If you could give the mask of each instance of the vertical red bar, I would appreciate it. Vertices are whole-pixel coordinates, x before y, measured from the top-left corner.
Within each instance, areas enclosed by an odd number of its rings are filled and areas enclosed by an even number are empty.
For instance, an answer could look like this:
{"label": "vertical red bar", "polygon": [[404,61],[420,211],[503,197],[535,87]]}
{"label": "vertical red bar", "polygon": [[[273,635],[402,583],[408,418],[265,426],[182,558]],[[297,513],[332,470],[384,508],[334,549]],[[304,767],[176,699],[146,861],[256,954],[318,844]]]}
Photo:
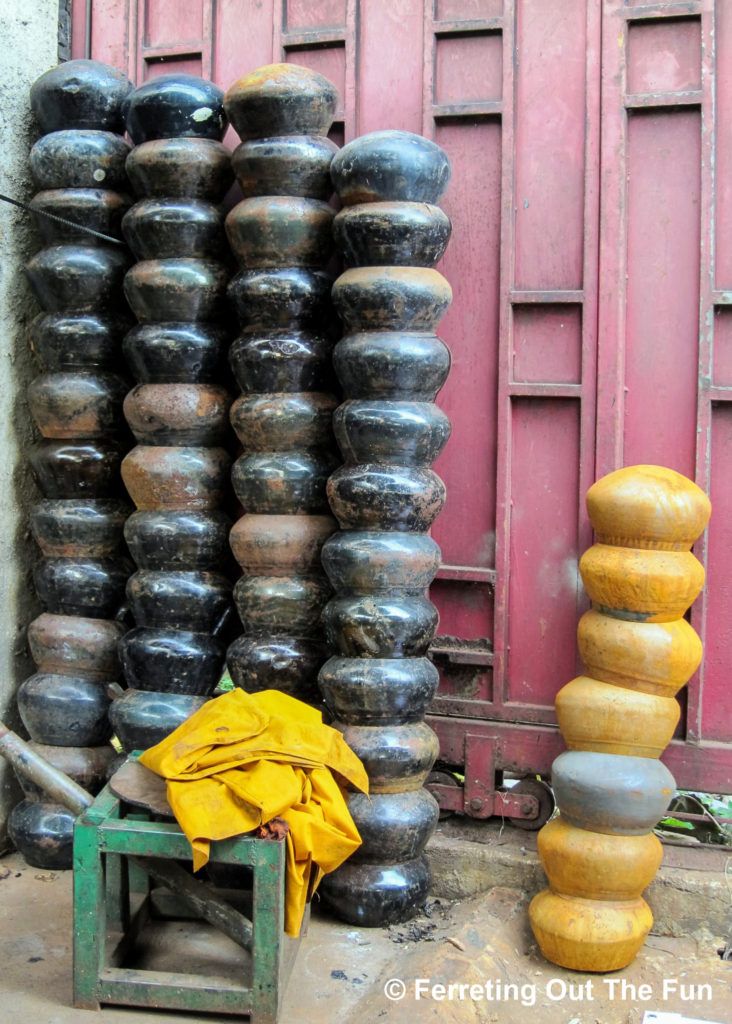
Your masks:
{"label": "vertical red bar", "polygon": [[71,59],[78,59],[86,57],[87,16],[87,7],[86,0],[72,0],[71,11]]}
{"label": "vertical red bar", "polygon": [[[701,245],[698,421],[696,435],[696,481],[714,500],[711,524],[694,547],[694,552],[707,570],[707,584],[692,608],[691,623],[701,638],[706,653],[699,670],[687,685],[686,738],[697,742],[724,721],[732,721],[732,716],[719,717],[716,696],[729,691],[728,682],[732,668],[732,650],[727,635],[730,618],[725,587],[719,588],[717,567],[709,558],[720,559],[720,565],[728,563],[729,546],[724,547],[725,555],[711,549],[712,538],[724,533],[726,511],[713,490],[718,484],[726,494],[728,474],[723,464],[726,452],[718,444],[721,425],[715,421],[726,408],[712,404],[711,386],[732,383],[722,371],[713,371],[713,361],[722,354],[726,333],[718,329],[723,320],[716,315],[715,296],[728,280],[732,286],[732,252],[728,227],[732,222],[732,91],[732,20],[730,6],[709,1],[703,4],[701,19],[701,82],[703,87],[701,157]],[[726,728],[726,739],[732,739],[732,730]]]}
{"label": "vertical red bar", "polygon": [[[504,696],[507,646],[508,642],[507,615],[509,593],[511,500],[510,483],[512,472],[511,399],[508,388],[511,372],[508,346],[504,346],[498,357],[496,448],[496,539],[495,562],[496,573],[494,635],[494,701],[502,703]],[[504,11],[503,37],[504,41],[502,135],[501,216],[499,298],[499,337],[505,339],[510,335],[512,318],[510,297],[513,280],[515,237],[514,206],[515,142],[514,130],[515,106],[515,82],[516,14],[514,0],[506,0]]]}
{"label": "vertical red bar", "polygon": [[625,245],[627,215],[626,202],[626,112],[625,108],[627,27],[623,14],[623,0],[605,0],[603,7],[602,38],[602,103],[600,115],[601,131],[599,275],[598,296],[596,477],[600,477],[622,466],[624,403],[623,379],[625,359],[626,252]]}

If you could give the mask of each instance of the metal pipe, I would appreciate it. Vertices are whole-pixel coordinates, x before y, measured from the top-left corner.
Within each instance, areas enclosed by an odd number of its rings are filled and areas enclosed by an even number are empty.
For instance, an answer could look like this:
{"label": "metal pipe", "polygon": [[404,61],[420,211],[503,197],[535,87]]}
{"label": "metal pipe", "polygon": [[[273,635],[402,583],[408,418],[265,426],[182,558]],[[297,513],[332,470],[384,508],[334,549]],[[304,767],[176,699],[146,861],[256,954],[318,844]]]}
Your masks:
{"label": "metal pipe", "polygon": [[91,59],[92,37],[92,0],[86,0],[85,5],[85,49],[84,51],[86,59]]}

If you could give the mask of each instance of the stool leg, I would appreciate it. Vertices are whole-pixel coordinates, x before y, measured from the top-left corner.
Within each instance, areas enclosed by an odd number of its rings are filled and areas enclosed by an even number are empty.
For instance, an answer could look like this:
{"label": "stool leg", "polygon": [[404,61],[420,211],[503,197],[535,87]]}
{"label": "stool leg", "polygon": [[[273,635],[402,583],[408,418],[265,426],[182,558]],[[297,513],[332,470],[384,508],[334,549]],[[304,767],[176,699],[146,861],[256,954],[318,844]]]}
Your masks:
{"label": "stool leg", "polygon": [[[134,860],[130,861],[127,857],[124,857],[124,861],[127,867],[128,889],[133,893],[141,895],[144,897],[148,896],[152,887],[152,882],[151,878]],[[131,822],[138,821],[150,821],[150,815],[137,812],[128,811],[124,816],[126,820]]]}
{"label": "stool leg", "polygon": [[257,853],[253,865],[253,899],[252,914],[253,932],[252,955],[252,1008],[250,1024],[275,1024],[282,995],[281,987],[282,950],[284,937],[285,869],[285,842],[263,842],[257,844]]}
{"label": "stool leg", "polygon": [[130,924],[129,867],[127,858],[116,854],[107,853],[105,857],[104,872],[106,893],[105,898],[107,909],[107,925],[109,929],[120,933],[124,936],[128,932]]}
{"label": "stool leg", "polygon": [[[129,882],[130,874],[128,859],[118,854],[105,853],[103,863],[103,870],[105,882],[105,897],[108,928],[124,935],[128,933],[130,922],[130,886]],[[119,820],[121,816],[119,803],[108,816],[111,819]]]}
{"label": "stool leg", "polygon": [[106,936],[105,880],[96,824],[84,824],[83,816],[76,821],[74,832],[74,874],[73,878],[74,902],[73,975],[73,1000],[76,1007],[99,1010],[98,991],[98,977],[103,964]]}

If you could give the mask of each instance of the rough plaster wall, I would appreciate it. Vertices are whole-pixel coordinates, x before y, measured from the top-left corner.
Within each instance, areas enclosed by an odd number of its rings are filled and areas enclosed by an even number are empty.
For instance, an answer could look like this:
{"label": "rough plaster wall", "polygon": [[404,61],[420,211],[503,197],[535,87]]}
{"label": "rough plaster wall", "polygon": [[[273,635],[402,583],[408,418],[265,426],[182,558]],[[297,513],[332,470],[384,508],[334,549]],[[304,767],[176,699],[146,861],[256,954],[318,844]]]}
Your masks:
{"label": "rough plaster wall", "polygon": [[[13,728],[18,726],[15,698],[16,687],[34,671],[26,643],[26,627],[40,609],[34,594],[31,572],[39,553],[28,531],[28,511],[39,496],[26,464],[25,452],[36,437],[25,399],[27,384],[37,372],[28,350],[27,325],[39,311],[21,271],[26,260],[41,246],[29,215],[0,201],[0,718]],[[29,109],[29,88],[35,78],[58,62],[59,0],[0,0],[3,41],[0,53],[0,192],[26,202],[33,193],[27,162],[28,150],[39,134]],[[20,796],[12,773],[4,761],[0,762],[0,849],[4,843],[6,814]]]}

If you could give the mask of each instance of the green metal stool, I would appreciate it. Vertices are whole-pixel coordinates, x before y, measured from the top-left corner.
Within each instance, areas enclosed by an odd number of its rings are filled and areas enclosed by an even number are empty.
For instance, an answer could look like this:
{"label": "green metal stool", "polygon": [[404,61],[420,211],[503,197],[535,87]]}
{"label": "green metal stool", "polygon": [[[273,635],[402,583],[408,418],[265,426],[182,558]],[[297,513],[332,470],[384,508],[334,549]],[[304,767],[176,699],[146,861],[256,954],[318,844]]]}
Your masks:
{"label": "green metal stool", "polygon": [[[114,794],[109,784],[77,819],[74,832],[74,939],[73,958],[74,1006],[98,1010],[103,1003],[249,1016],[254,1024],[272,1024],[276,1021],[288,974],[299,942],[284,935],[285,841],[244,836],[211,844],[211,864],[250,866],[252,873],[251,922],[225,901],[217,891],[194,879],[177,861],[190,862],[191,846],[176,822],[157,822]],[[136,941],[155,914],[151,880],[167,883],[173,890],[184,897],[186,904],[250,951],[250,960],[240,984],[205,975],[143,969],[125,964]]]}

